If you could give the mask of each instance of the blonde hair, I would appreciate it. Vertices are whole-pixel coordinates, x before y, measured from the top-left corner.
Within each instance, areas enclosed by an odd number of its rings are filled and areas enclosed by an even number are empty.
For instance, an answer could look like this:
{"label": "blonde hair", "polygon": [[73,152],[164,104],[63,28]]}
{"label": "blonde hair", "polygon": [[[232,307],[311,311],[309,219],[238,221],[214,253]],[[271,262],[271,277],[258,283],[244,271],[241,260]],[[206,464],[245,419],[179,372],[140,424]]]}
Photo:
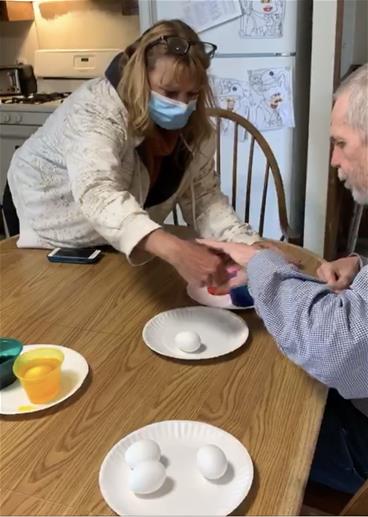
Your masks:
{"label": "blonde hair", "polygon": [[191,116],[187,125],[183,128],[182,133],[187,143],[197,149],[202,141],[210,137],[213,131],[213,127],[206,113],[206,108],[214,105],[213,95],[209,83],[207,73],[210,63],[210,59],[205,53],[201,45],[191,45],[188,51],[185,55],[170,54],[166,45],[161,44],[151,45],[163,36],[176,36],[187,40],[200,42],[198,35],[186,24],[179,20],[159,21],[145,32],[142,36],[126,49],[122,63],[123,69],[122,76],[118,85],[117,90],[128,111],[128,130],[130,134],[145,137],[151,135],[155,125],[150,118],[148,106],[150,97],[150,87],[148,77],[148,72],[154,69],[157,61],[161,56],[170,55],[174,60],[173,74],[178,81],[187,72],[194,78],[198,86],[199,92],[196,109]]}

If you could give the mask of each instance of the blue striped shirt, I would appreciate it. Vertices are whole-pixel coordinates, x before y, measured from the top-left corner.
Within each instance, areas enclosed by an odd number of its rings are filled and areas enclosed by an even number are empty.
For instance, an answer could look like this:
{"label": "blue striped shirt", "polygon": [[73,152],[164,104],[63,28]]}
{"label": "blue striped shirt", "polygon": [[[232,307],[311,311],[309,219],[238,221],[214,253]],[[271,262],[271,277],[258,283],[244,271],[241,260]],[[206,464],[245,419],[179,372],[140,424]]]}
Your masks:
{"label": "blue striped shirt", "polygon": [[247,268],[249,288],[255,302],[256,311],[263,320],[267,329],[275,339],[282,353],[312,376],[326,385],[337,389],[344,398],[351,399],[356,398],[361,399],[368,398],[368,264],[362,267],[349,288],[338,294],[334,293],[322,282],[299,271],[278,254],[268,249],[257,253],[250,261]]}

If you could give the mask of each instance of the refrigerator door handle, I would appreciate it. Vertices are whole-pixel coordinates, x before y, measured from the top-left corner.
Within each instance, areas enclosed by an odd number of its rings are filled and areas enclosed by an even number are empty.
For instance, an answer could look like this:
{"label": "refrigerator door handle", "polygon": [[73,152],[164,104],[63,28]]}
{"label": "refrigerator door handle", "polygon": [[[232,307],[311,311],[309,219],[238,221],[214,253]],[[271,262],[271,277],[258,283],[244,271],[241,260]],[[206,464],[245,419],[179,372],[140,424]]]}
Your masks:
{"label": "refrigerator door handle", "polygon": [[296,52],[283,53],[279,52],[273,53],[258,52],[254,53],[216,53],[215,56],[217,58],[249,58],[255,57],[259,58],[264,57],[294,57],[296,56]]}

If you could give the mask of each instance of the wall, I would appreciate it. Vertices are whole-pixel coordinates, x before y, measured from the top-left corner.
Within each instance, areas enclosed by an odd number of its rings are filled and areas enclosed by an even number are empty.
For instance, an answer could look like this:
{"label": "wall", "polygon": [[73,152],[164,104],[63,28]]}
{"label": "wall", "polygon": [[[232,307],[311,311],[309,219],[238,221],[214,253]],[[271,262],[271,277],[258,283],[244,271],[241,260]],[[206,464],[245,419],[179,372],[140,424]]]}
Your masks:
{"label": "wall", "polygon": [[305,121],[308,120],[309,108],[310,67],[311,53],[312,17],[312,0],[304,0],[298,4],[298,14],[297,51],[298,57],[295,61],[295,65],[294,82],[295,92],[299,92],[295,97],[294,103],[295,123],[295,137],[293,143],[293,159],[295,164],[291,182],[290,189],[293,194],[290,200],[290,206],[289,223],[292,229],[300,235],[303,234],[305,199],[306,171],[307,156],[308,126]]}
{"label": "wall", "polygon": [[316,0],[313,5],[312,53],[311,70],[309,129],[306,194],[304,236],[304,246],[322,256],[324,248],[329,167],[330,145],[329,134],[330,114],[332,102],[335,46],[337,0]]}
{"label": "wall", "polygon": [[0,36],[1,64],[11,64],[20,59],[33,65],[33,57],[35,49],[56,48],[123,48],[133,41],[139,34],[139,19],[138,15],[122,16],[122,0],[79,0],[60,1],[56,0],[48,1],[39,0],[33,3],[35,18],[35,22],[0,22]]}
{"label": "wall", "polygon": [[356,7],[355,30],[353,35],[352,35],[354,42],[353,59],[353,63],[363,63],[368,62],[368,4],[367,0],[356,0]]}
{"label": "wall", "polygon": [[40,48],[102,48],[106,47],[117,48],[123,48],[135,39],[139,32],[139,23],[138,16],[122,16],[121,11],[122,2],[118,0],[106,0],[102,2],[82,0],[83,1],[62,2],[58,1],[38,2],[34,3],[35,20]]}
{"label": "wall", "polygon": [[344,11],[343,32],[342,43],[341,66],[341,76],[345,75],[351,65],[368,62],[368,0],[349,0],[344,2]]}
{"label": "wall", "polygon": [[38,42],[35,22],[10,22],[0,21],[0,47],[1,55],[0,62],[4,65],[10,65],[15,63],[18,59],[22,57],[21,61],[33,64],[34,51],[38,48]]}

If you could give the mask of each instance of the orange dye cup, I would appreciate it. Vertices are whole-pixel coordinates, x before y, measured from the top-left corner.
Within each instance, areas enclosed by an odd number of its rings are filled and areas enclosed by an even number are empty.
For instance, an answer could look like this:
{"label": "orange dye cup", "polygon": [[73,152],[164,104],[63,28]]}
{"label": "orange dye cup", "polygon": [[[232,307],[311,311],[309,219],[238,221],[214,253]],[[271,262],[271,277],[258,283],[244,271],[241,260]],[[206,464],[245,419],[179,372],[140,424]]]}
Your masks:
{"label": "orange dye cup", "polygon": [[61,383],[61,366],[64,359],[64,355],[60,350],[52,348],[38,348],[19,355],[15,361],[13,367],[14,374],[18,378],[26,392],[31,402],[37,404],[43,404],[55,398],[60,391]]}

